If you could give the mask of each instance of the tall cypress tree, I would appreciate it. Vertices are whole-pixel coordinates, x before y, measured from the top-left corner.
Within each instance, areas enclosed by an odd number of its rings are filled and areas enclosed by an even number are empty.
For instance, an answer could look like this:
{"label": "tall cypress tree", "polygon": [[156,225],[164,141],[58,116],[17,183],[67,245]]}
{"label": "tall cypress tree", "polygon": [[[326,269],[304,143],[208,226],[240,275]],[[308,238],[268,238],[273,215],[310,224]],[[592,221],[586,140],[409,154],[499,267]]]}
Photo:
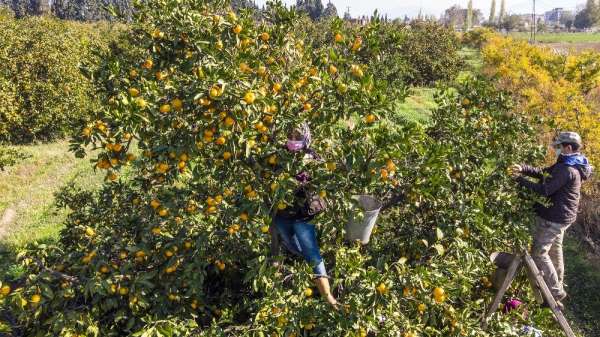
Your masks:
{"label": "tall cypress tree", "polygon": [[489,18],[489,24],[491,25],[495,24],[496,14],[496,0],[492,0],[491,3],[491,8]]}
{"label": "tall cypress tree", "polygon": [[313,20],[318,20],[321,16],[323,14],[324,8],[321,0],[296,0],[296,6],[297,10],[307,13]]}
{"label": "tall cypress tree", "polygon": [[337,9],[334,4],[329,1],[327,5],[322,14],[322,17],[338,17],[338,14]]}
{"label": "tall cypress tree", "polygon": [[465,24],[465,30],[469,30],[472,28],[473,24],[473,5],[472,0],[469,0],[468,4],[466,21]]}
{"label": "tall cypress tree", "polygon": [[503,0],[501,1],[500,12],[498,18],[498,23],[501,25],[505,15],[505,0]]}
{"label": "tall cypress tree", "polygon": [[592,27],[597,24],[600,20],[600,7],[597,2],[597,0],[588,0],[586,6],[587,16],[588,14],[589,27]]}

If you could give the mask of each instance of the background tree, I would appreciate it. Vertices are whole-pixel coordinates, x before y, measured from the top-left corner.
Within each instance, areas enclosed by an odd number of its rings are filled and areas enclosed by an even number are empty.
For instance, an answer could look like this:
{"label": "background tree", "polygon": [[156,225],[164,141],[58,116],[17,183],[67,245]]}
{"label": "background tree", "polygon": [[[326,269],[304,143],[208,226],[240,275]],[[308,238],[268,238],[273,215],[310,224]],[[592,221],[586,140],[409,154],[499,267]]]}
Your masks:
{"label": "background tree", "polygon": [[502,0],[501,3],[500,10],[498,18],[498,23],[501,24],[503,23],[504,17],[506,13],[505,12],[506,9],[505,4],[505,0]]}
{"label": "background tree", "polygon": [[322,16],[325,18],[332,17],[338,17],[338,13],[337,9],[334,4],[329,1],[323,12]]}
{"label": "background tree", "polygon": [[538,18],[536,25],[537,30],[538,34],[540,32],[545,32],[548,30],[548,26],[545,22],[545,21],[540,18]]}
{"label": "background tree", "polygon": [[573,26],[575,18],[574,14],[567,12],[562,15],[560,19],[560,23],[566,28],[570,31]]}
{"label": "background tree", "polygon": [[[10,7],[17,17],[23,17],[29,15],[39,15],[50,12],[57,17],[61,19],[84,21],[111,20],[115,14],[129,19],[132,15],[132,0],[55,0],[51,1],[47,0],[0,0],[0,6],[4,5]],[[251,0],[232,0],[231,5],[234,9],[249,8],[258,9],[255,3]],[[313,0],[314,6],[320,15],[323,10],[322,2]]]}
{"label": "background tree", "polygon": [[13,11],[16,17],[22,17],[26,15],[28,11],[28,7],[27,3],[23,1],[13,0],[12,1],[8,0],[7,1],[7,3],[12,11]]}
{"label": "background tree", "polygon": [[466,21],[465,30],[468,30],[472,28],[473,24],[473,5],[472,0],[469,0],[468,4]]}
{"label": "background tree", "polygon": [[484,17],[483,12],[479,9],[473,9],[472,22],[472,26],[473,26],[482,25],[480,24],[484,21]]}
{"label": "background tree", "polygon": [[514,14],[503,17],[501,24],[500,23],[501,27],[502,28],[508,31],[512,31],[518,28],[522,22],[521,17],[518,15]]}
{"label": "background tree", "polygon": [[324,8],[321,0],[297,0],[296,4],[296,8],[298,11],[306,13],[310,18],[314,20],[318,20],[323,14]]}
{"label": "background tree", "polygon": [[496,0],[492,0],[491,4],[491,8],[489,17],[488,22],[491,26],[492,25],[495,23],[496,16],[495,18],[496,10]]}
{"label": "background tree", "polygon": [[575,17],[574,22],[574,26],[579,29],[589,28],[595,25],[598,21],[599,16],[600,12],[598,5],[595,0],[588,0],[585,9],[579,12]]}
{"label": "background tree", "polygon": [[[467,28],[468,14],[469,10],[462,8],[457,5],[455,5],[445,10],[444,14],[442,15],[441,20],[447,27],[455,27]],[[472,27],[475,25],[479,25],[483,19],[483,12],[479,9],[472,9],[471,22],[468,26]]]}
{"label": "background tree", "polygon": [[466,11],[458,5],[455,5],[447,9],[446,9],[442,17],[442,21],[446,26],[453,27],[462,27],[465,25],[466,15]]}

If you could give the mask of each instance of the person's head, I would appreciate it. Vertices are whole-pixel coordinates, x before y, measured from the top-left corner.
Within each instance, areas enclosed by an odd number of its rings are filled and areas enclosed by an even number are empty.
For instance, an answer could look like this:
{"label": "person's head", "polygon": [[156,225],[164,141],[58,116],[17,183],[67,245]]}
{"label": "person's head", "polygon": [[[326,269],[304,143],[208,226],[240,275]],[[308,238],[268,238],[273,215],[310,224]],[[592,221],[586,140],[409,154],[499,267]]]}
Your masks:
{"label": "person's head", "polygon": [[557,155],[564,154],[570,154],[579,152],[582,146],[582,142],[581,138],[577,133],[573,132],[561,132],[556,138],[552,144],[557,154]]}
{"label": "person's head", "polygon": [[303,141],[304,139],[304,137],[299,128],[295,128],[288,132],[287,138],[288,136],[288,140],[297,141]]}
{"label": "person's head", "polygon": [[305,123],[295,127],[288,132],[287,138],[287,143],[286,145],[288,150],[292,152],[298,152],[304,150],[308,148],[310,144],[310,130],[307,124]]}

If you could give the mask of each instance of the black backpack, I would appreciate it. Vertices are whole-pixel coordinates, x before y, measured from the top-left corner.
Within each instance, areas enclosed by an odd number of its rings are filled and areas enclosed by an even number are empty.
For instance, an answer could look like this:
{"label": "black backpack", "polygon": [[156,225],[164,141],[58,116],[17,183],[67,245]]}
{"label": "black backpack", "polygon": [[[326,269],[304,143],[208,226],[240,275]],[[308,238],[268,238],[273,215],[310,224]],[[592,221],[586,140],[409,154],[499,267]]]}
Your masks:
{"label": "black backpack", "polygon": [[278,215],[288,219],[308,221],[324,211],[327,207],[325,200],[317,193],[306,184],[302,184],[295,192],[293,206],[277,212]]}
{"label": "black backpack", "polygon": [[300,199],[301,203],[300,205],[300,212],[299,212],[302,217],[309,217],[311,218],[325,211],[327,207],[325,200],[321,198],[319,194],[313,190],[309,189],[306,185],[301,188],[301,192],[303,195]]}

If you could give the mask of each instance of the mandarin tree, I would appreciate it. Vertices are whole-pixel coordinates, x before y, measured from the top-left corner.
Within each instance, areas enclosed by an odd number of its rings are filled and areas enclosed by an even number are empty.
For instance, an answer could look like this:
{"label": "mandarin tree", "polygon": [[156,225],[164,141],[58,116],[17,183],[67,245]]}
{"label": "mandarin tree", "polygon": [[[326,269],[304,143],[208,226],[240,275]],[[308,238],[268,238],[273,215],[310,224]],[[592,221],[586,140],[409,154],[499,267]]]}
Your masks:
{"label": "mandarin tree", "polygon": [[94,109],[99,108],[99,101],[95,98],[93,83],[80,70],[81,66],[93,71],[100,62],[98,55],[104,50],[119,30],[120,26],[105,23],[89,24],[61,21],[50,17],[34,17],[15,19],[0,11],[0,101],[0,141],[15,143],[52,140],[71,134],[74,127],[79,125],[81,121],[89,119]]}
{"label": "mandarin tree", "polygon": [[[79,195],[78,202],[104,210],[101,215],[92,211],[75,212],[70,218],[70,224],[61,236],[69,262],[52,268],[79,275],[62,289],[70,294],[59,299],[48,295],[56,290],[44,286],[14,295],[14,302],[42,293],[50,303],[46,306],[35,306],[37,315],[48,316],[58,307],[78,303],[90,295],[96,308],[105,313],[126,304],[136,313],[129,321],[118,321],[109,329],[126,330],[140,327],[149,308],[156,315],[180,312],[188,315],[215,304],[241,300],[248,286],[240,281],[253,265],[247,262],[264,254],[266,237],[261,230],[268,223],[275,208],[286,208],[295,185],[293,177],[304,164],[302,158],[282,151],[288,129],[302,122],[308,122],[312,130],[315,149],[324,159],[307,166],[315,184],[330,201],[331,217],[323,221],[340,223],[345,219],[351,194],[363,192],[381,193],[396,184],[393,168],[383,176],[380,169],[392,161],[388,153],[400,147],[393,142],[378,147],[367,135],[375,126],[379,112],[390,106],[386,83],[376,80],[358,53],[376,39],[365,39],[364,44],[331,42],[331,48],[314,50],[304,43],[306,36],[298,34],[296,14],[275,4],[260,25],[249,12],[235,13],[219,2],[191,1],[157,1],[139,7],[134,23],[121,45],[114,45],[103,67],[94,75],[101,87],[98,96],[104,99],[106,108],[95,120],[82,127],[71,147],[81,157],[89,146],[99,151],[93,164],[99,169],[106,170],[106,186],[99,201]],[[122,167],[131,165],[132,180],[121,179]],[[64,195],[64,202],[72,206],[73,195]],[[142,156],[135,155],[134,145],[141,150]],[[35,318],[24,313],[21,319]],[[116,213],[105,212],[107,206]]]}

